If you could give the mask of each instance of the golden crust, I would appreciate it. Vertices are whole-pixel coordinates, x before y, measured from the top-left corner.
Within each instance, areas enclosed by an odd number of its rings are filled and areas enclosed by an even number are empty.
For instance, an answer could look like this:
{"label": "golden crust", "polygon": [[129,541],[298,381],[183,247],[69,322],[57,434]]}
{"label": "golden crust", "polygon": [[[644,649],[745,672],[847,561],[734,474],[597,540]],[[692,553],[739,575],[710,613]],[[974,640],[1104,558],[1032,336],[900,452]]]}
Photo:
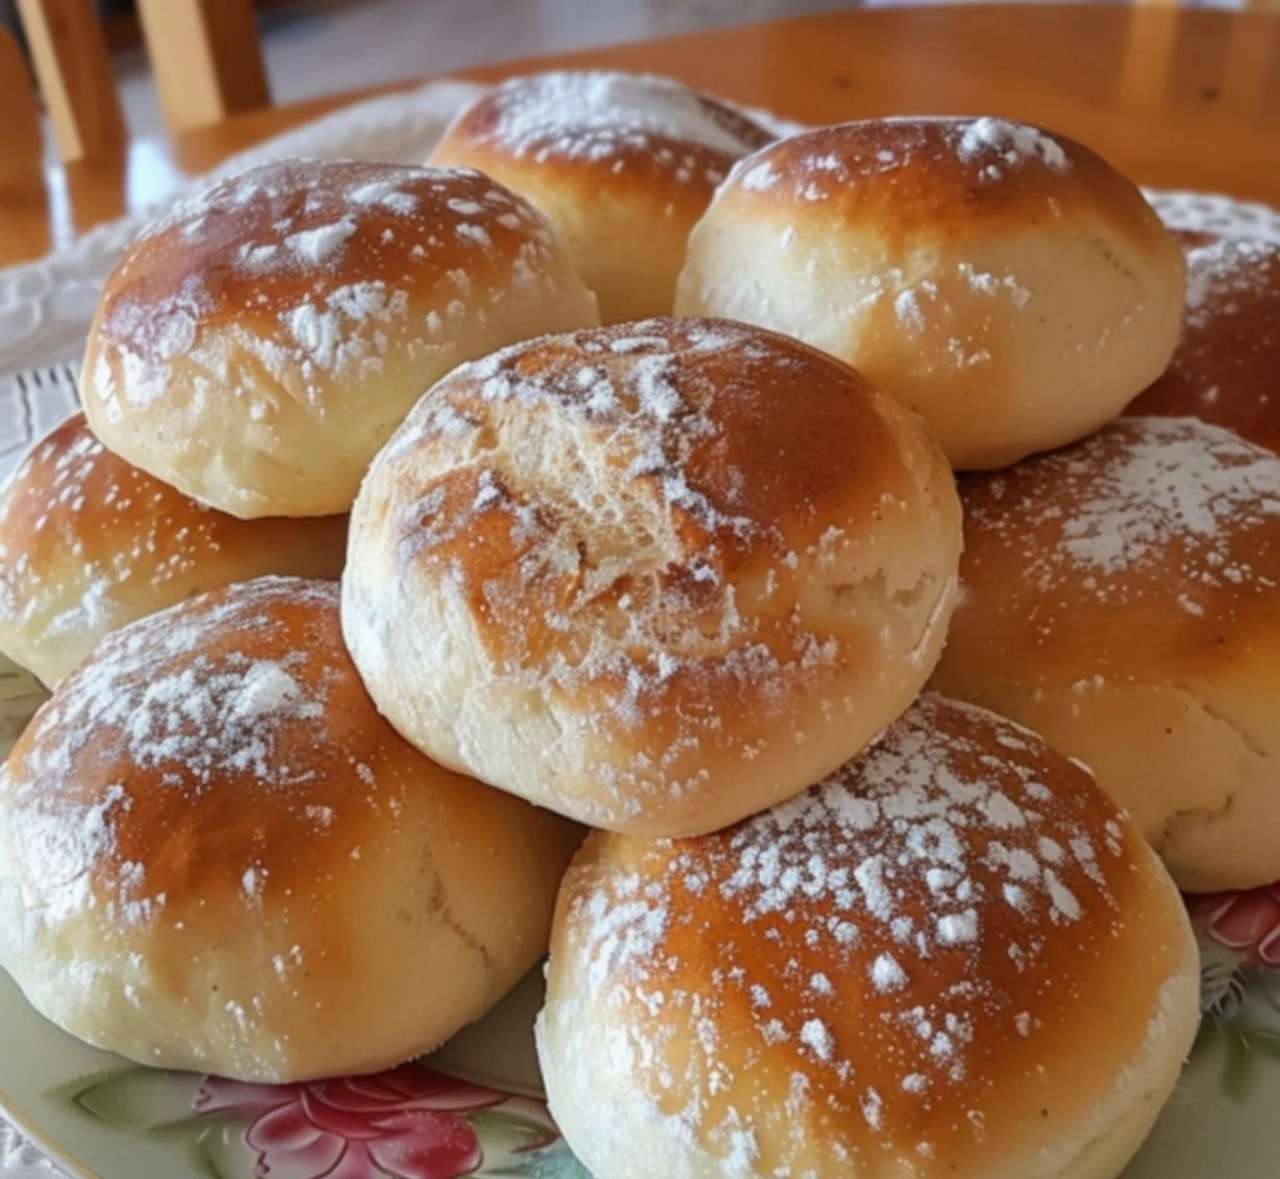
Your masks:
{"label": "golden crust", "polygon": [[606,324],[669,313],[688,234],[737,158],[773,140],[773,135],[735,109],[665,78],[594,71],[546,73],[514,78],[486,94],[460,114],[431,155],[432,164],[475,167],[524,196],[547,215],[588,285],[596,292]]}
{"label": "golden crust", "polygon": [[777,141],[740,164],[725,198],[737,203],[795,211],[797,201],[816,205],[826,221],[880,224],[887,237],[952,244],[998,232],[1025,231],[1029,215],[1035,228],[1043,231],[1082,208],[1136,248],[1163,258],[1171,243],[1158,218],[1126,178],[1086,147],[1057,132],[993,119],[925,118],[905,117],[859,121],[818,129]]}
{"label": "golden crust", "polygon": [[648,1163],[626,1174],[714,1174],[713,1158],[750,1162],[756,1174],[1036,1176],[1080,1175],[1076,1157],[1145,1103],[1145,1124],[1120,1147],[1131,1151],[1159,1108],[1149,1093],[1169,1090],[1195,1025],[1195,948],[1177,893],[1139,837],[1081,769],[1011,722],[940,697],[926,696],[865,755],[801,797],[738,826],[702,838],[651,843],[597,832],[582,847],[562,884],[553,935],[548,1004],[539,1026],[540,1052],[553,1110],[579,1157],[602,1179],[618,1174],[628,1147],[580,1102],[589,1084],[627,1135],[643,1124]]}
{"label": "golden crust", "polygon": [[247,522],[207,508],[107,451],[89,430],[83,414],[75,413],[42,440],[0,490],[0,649],[52,685],[85,659],[99,640],[112,630],[199,593],[269,573],[336,579],[345,558],[347,523],[345,515],[296,520],[269,517]]}
{"label": "golden crust", "polygon": [[235,515],[319,515],[347,510],[368,461],[424,388],[455,364],[531,334],[597,322],[596,308],[541,216],[524,201],[474,171],[292,160],[263,166],[207,189],[143,233],[109,276],[89,337],[82,384],[86,413],[98,436],[121,456],[194,497]]}
{"label": "golden crust", "polygon": [[1166,367],[1176,339],[1185,282],[1181,253],[1135,186],[1086,149],[1065,138],[1001,119],[904,119],[867,121],[820,129],[779,141],[740,161],[692,233],[675,303],[677,314],[726,316],[792,334],[854,365],[878,386],[922,414],[957,469],[995,468],[1088,434],[1111,418]]}
{"label": "golden crust", "polygon": [[393,284],[412,303],[450,282],[448,272],[461,269],[477,282],[501,281],[540,224],[516,201],[492,202],[493,183],[473,171],[398,167],[370,162],[287,161],[263,166],[209,188],[142,232],[109,279],[97,318],[96,343],[99,348],[127,348],[144,365],[163,362],[179,325],[148,311],[189,303],[201,329],[240,324],[272,334],[280,315],[359,283]]}
{"label": "golden crust", "polygon": [[1103,786],[1157,846],[1182,887],[1198,890],[1266,884],[1280,874],[1280,847],[1273,835],[1280,810],[1275,784],[1280,755],[1275,666],[1280,650],[1280,458],[1219,428],[1188,418],[1123,418],[1084,442],[1003,471],[960,480],[966,517],[961,599],[934,682],[941,690],[997,709],[1034,728],[1063,751],[1088,761]]}
{"label": "golden crust", "polygon": [[334,584],[269,577],[208,594],[115,633],[57,690],[16,745],[0,777],[0,959],[39,1009],[76,1036],[148,1063],[271,1081],[376,1069],[424,1051],[488,1009],[543,953],[556,881],[577,836],[569,824],[437,767],[403,742],[374,710],[342,646]]}
{"label": "golden crust", "polygon": [[1232,430],[1248,440],[1280,453],[1280,244],[1199,234],[1184,236],[1188,270],[1188,304],[1178,345],[1168,370],[1126,410],[1132,415],[1191,416]]}
{"label": "golden crust", "polygon": [[[649,833],[693,832],[719,826],[794,792],[851,754],[911,700],[934,661],[950,606],[958,533],[957,505],[947,464],[916,421],[847,368],[783,336],[716,321],[658,320],[534,341],[457,370],[432,390],[374,464],[357,504],[344,597],[344,631],[372,694],[397,727],[436,758],[588,822]],[[450,634],[451,638],[406,656],[408,634]],[[519,726],[493,726],[492,715],[519,716]]]}

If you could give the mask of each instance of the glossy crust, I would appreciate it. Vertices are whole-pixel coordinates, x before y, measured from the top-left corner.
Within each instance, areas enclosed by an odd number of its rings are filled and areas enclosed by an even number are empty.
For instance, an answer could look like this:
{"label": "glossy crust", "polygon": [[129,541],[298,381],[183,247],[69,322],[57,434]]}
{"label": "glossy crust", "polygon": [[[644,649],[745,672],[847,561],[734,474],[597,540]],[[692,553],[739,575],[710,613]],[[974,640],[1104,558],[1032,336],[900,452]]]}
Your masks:
{"label": "glossy crust", "polygon": [[454,371],[424,398],[371,467],[354,510],[343,600],[344,634],[372,696],[399,731],[437,760],[592,825],[650,835],[695,833],[720,827],[797,792],[856,752],[915,697],[937,659],[953,600],[961,522],[951,472],[918,420],[847,367],[801,344],[757,329],[718,321],[656,320],[533,340]]}
{"label": "glossy crust", "polygon": [[671,313],[676,279],[682,265],[688,234],[736,159],[774,139],[772,134],[735,109],[667,78],[593,71],[542,73],[511,79],[462,112],[431,155],[432,164],[475,167],[527,198],[546,214],[581,275],[599,299],[603,322],[612,323]]}
{"label": "glossy crust", "polygon": [[454,365],[517,339],[598,322],[595,304],[544,221],[527,203],[475,172],[359,163],[288,161],[262,166],[211,187],[142,233],[108,278],[90,334],[81,388],[88,419],[102,442],[134,464],[203,502],[240,517],[322,515],[347,511],[369,460],[425,388]]}
{"label": "glossy crust", "polygon": [[1280,876],[1280,696],[1280,457],[1194,419],[1123,418],[1089,440],[996,474],[967,476],[960,482],[966,511],[963,592],[934,682],[940,689],[1012,716],[1092,767],[1101,786],[1131,815],[1185,890],[1208,891],[1268,884]]}
{"label": "glossy crust", "polygon": [[1188,304],[1178,345],[1168,370],[1126,410],[1132,415],[1191,416],[1232,430],[1245,438],[1280,454],[1280,243],[1199,234],[1187,240]]}
{"label": "glossy crust", "polygon": [[52,686],[82,662],[106,633],[194,595],[269,573],[337,579],[345,557],[347,522],[345,515],[304,519],[264,518],[247,522],[203,506],[105,449],[89,430],[83,414],[77,412],[43,439],[0,489],[0,650]]}
{"label": "glossy crust", "polygon": [[81,1039],[151,1065],[272,1083],[380,1069],[431,1048],[488,1009],[544,953],[556,885],[579,834],[564,821],[435,766],[398,738],[369,702],[341,643],[336,584],[269,577],[203,596],[112,634],[40,711],[0,772],[0,961],[42,1014]]}
{"label": "glossy crust", "polygon": [[823,1179],[943,1179],[1114,1179],[1140,1143],[1174,1084],[1197,1024],[1197,955],[1181,900],[1156,858],[1083,770],[1010,721],[927,694],[871,750],[801,797],[734,828],[697,839],[649,842],[597,832],[579,850],[560,890],[538,1046],[552,1111],[576,1154],[597,1179],[802,1175]]}
{"label": "glossy crust", "polygon": [[1165,368],[1176,341],[1184,291],[1182,254],[1136,187],[1081,144],[1027,126],[994,119],[903,119],[866,121],[825,128],[780,141],[739,162],[692,235],[675,302],[678,314],[719,314],[790,333],[853,364],[879,386],[923,414],[956,467],[994,468],[1085,435],[1107,421]]}

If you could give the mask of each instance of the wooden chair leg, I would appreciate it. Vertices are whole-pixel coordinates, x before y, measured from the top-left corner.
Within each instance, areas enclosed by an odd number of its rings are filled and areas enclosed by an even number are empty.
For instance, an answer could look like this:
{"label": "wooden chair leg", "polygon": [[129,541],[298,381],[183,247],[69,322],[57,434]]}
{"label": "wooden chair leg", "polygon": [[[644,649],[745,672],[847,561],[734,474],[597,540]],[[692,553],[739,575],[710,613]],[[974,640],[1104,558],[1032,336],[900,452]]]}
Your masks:
{"label": "wooden chair leg", "polygon": [[42,168],[43,145],[38,106],[33,83],[17,41],[7,29],[0,26],[0,127],[0,265],[8,265],[46,251],[50,245],[48,208]]}
{"label": "wooden chair leg", "polygon": [[92,0],[18,0],[18,8],[61,158],[67,162],[118,155],[125,140],[125,129],[102,29]]}
{"label": "wooden chair leg", "polygon": [[269,105],[270,98],[252,0],[138,0],[138,8],[164,114],[171,132],[217,123],[232,113]]}

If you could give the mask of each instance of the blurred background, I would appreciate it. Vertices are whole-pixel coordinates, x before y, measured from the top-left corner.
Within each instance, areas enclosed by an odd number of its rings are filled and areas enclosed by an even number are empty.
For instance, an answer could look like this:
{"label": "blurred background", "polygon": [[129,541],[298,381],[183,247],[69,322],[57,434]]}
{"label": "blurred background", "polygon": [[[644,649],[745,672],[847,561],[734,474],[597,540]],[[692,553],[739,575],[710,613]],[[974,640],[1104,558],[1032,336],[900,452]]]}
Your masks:
{"label": "blurred background", "polygon": [[[792,16],[861,7],[892,7],[900,0],[638,0],[254,0],[271,99],[279,105],[334,92],[446,72],[479,63]],[[97,0],[96,7],[106,38],[125,122],[132,137],[163,133],[165,125],[156,88],[142,44],[142,30],[135,0]],[[1182,7],[1263,8],[1280,6],[1279,0],[1183,0]],[[0,0],[0,20],[22,41],[19,0]]]}
{"label": "blurred background", "polygon": [[[983,109],[1038,120],[1088,139],[1151,184],[1187,184],[1275,201],[1280,191],[1275,125],[1280,102],[1280,0],[1136,0],[1053,5],[851,0],[0,0],[0,267],[67,246],[90,227],[154,206],[229,156],[378,89],[469,70],[485,81],[504,76],[513,60],[598,51],[597,64],[670,73],[744,103],[764,105],[810,123],[887,112]],[[718,39],[699,36],[726,26],[754,26]],[[636,44],[666,38],[656,49]]]}

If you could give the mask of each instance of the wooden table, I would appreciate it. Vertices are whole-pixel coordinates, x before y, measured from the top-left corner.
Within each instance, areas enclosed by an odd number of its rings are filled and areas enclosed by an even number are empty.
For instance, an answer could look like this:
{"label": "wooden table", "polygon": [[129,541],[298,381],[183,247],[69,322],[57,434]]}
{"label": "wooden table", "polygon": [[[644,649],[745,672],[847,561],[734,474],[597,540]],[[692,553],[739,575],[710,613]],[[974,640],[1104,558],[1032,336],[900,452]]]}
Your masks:
{"label": "wooden table", "polygon": [[[1197,188],[1280,205],[1280,16],[1266,13],[1063,5],[944,7],[859,11],[689,35],[466,70],[463,75],[483,81],[550,66],[590,66],[663,72],[737,100],[815,124],[892,113],[993,113],[1041,123],[1090,144],[1140,182],[1157,186]],[[135,140],[125,161],[57,169],[41,184],[38,166],[20,152],[7,153],[0,128],[0,265],[39,255],[94,223],[155,199],[183,173],[204,172],[230,153],[375,90],[241,115],[213,128],[183,134],[174,144]]]}

